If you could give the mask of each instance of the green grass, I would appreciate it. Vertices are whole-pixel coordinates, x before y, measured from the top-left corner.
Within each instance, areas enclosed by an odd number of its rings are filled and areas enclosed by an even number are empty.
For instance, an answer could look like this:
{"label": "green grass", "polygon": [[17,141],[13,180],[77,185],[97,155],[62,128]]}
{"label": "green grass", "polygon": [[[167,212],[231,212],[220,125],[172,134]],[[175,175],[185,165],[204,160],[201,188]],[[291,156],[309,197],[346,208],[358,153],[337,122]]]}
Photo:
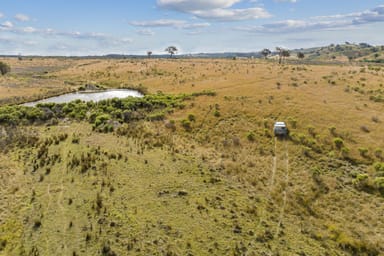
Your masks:
{"label": "green grass", "polygon": [[[383,210],[382,154],[383,148],[382,103],[370,100],[371,92],[379,92],[383,70],[350,66],[277,65],[271,62],[216,60],[153,60],[144,62],[133,60],[74,60],[71,66],[54,71],[56,79],[73,82],[77,86],[88,80],[97,85],[111,77],[115,84],[140,84],[149,90],[143,99],[108,100],[97,104],[77,102],[59,105],[49,104],[31,108],[7,105],[0,108],[0,186],[0,255],[108,255],[381,255],[384,251],[380,238],[384,230],[381,214]],[[278,140],[273,137],[272,127],[275,121],[286,121],[291,132],[288,140]],[[13,73],[16,79],[20,79],[20,73]],[[2,80],[0,91],[7,81]],[[293,80],[299,86],[290,86]]]}

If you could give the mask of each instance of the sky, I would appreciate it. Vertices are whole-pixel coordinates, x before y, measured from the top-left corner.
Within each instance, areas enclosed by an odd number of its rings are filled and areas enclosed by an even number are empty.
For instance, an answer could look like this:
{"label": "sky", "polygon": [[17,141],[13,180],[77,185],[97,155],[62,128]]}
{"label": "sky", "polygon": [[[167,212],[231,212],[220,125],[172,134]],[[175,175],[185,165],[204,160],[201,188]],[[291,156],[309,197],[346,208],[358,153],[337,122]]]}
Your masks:
{"label": "sky", "polygon": [[173,45],[177,47],[179,54],[210,52],[251,52],[280,47],[295,49],[322,46],[347,42],[356,43],[364,42],[374,45],[384,45],[384,1],[367,0],[191,0],[15,0],[0,0],[0,54],[80,56],[114,54],[132,54],[145,55],[149,50],[156,54],[163,54],[166,47]]}

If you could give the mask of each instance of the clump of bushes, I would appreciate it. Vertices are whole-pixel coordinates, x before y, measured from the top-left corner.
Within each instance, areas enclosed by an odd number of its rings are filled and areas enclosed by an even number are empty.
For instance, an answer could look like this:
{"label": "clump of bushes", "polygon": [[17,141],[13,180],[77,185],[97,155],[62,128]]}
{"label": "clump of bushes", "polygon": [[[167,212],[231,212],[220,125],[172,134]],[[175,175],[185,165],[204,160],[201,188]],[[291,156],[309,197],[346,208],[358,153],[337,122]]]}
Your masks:
{"label": "clump of bushes", "polygon": [[185,119],[183,119],[182,121],[181,119],[181,124],[183,128],[187,131],[191,131],[192,128],[191,123],[189,120]]}
{"label": "clump of bushes", "polygon": [[384,196],[384,177],[376,177],[374,181],[375,185],[382,196]]}
{"label": "clump of bushes", "polygon": [[333,141],[337,149],[341,149],[343,147],[344,143],[343,139],[342,139],[338,137],[337,139],[336,137]]}
{"label": "clump of bushes", "polygon": [[255,133],[251,131],[252,132],[248,132],[247,135],[247,137],[248,141],[253,142],[256,140],[256,134]]}
{"label": "clump of bushes", "polygon": [[377,158],[382,160],[383,158],[383,153],[382,149],[378,148],[377,148],[374,153],[376,158]]}
{"label": "clump of bushes", "polygon": [[[198,96],[204,95],[213,97],[215,93],[209,91],[205,91],[200,93],[175,95],[166,95],[162,94],[150,95],[140,98],[129,97],[124,99],[117,99],[117,98],[101,101],[96,103],[92,102],[83,102],[79,100],[62,104],[46,103],[48,104],[40,104],[35,107],[17,106],[10,106],[0,107],[0,125],[38,124],[43,123],[49,120],[63,118],[68,118],[78,120],[85,120],[91,123],[95,130],[103,132],[113,132],[117,126],[122,123],[130,123],[134,121],[143,120],[155,121],[164,120],[167,114],[172,112],[176,109],[182,109],[186,106],[184,102]],[[190,114],[187,121],[191,122],[195,121],[195,116]]]}
{"label": "clump of bushes", "polygon": [[0,62],[0,71],[1,75],[5,75],[6,73],[10,72],[11,69],[9,65],[1,61]]}
{"label": "clump of bushes", "polygon": [[384,177],[384,163],[382,162],[378,162],[373,165],[373,166],[376,172],[376,175],[380,177]]}
{"label": "clump of bushes", "polygon": [[369,175],[365,173],[361,173],[356,175],[352,182],[356,189],[370,193],[379,192],[383,197],[384,195],[384,163],[382,162],[378,162],[373,164],[373,168],[375,172],[372,177]]}
{"label": "clump of bushes", "polygon": [[191,114],[188,115],[188,120],[192,122],[196,121],[196,119],[195,115]]}
{"label": "clump of bushes", "polygon": [[361,148],[363,147],[359,148],[358,149],[360,154],[363,158],[367,158],[368,156],[368,151],[370,151],[366,148]]}

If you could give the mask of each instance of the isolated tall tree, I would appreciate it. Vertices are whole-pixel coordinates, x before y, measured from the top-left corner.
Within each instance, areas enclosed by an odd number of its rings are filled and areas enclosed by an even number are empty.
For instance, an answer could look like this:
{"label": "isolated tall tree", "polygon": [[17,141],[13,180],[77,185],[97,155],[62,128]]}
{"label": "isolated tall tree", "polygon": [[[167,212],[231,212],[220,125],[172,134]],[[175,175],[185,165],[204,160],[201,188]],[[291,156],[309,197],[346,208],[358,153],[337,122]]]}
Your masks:
{"label": "isolated tall tree", "polygon": [[148,58],[151,58],[151,55],[154,53],[151,51],[147,51],[147,54]]}
{"label": "isolated tall tree", "polygon": [[283,59],[290,56],[290,52],[287,50],[281,47],[276,47],[276,51],[278,52],[279,58],[279,64],[281,64]]}
{"label": "isolated tall tree", "polygon": [[264,57],[266,60],[267,58],[271,53],[272,52],[268,49],[266,48],[264,49],[260,52]]}
{"label": "isolated tall tree", "polygon": [[164,50],[170,54],[170,57],[171,59],[173,55],[176,54],[177,50],[178,51],[177,47],[173,46],[170,46],[168,47]]}
{"label": "isolated tall tree", "polygon": [[283,58],[285,58],[290,57],[290,53],[289,50],[283,50],[282,53]]}
{"label": "isolated tall tree", "polygon": [[305,56],[303,52],[299,52],[298,51],[297,56],[299,59],[303,59]]}
{"label": "isolated tall tree", "polygon": [[11,70],[9,65],[5,63],[0,61],[0,71],[1,75],[5,75],[7,73],[11,71],[9,70]]}
{"label": "isolated tall tree", "polygon": [[281,64],[282,60],[282,54],[283,48],[280,47],[276,47],[276,51],[278,52],[279,60],[279,64]]}

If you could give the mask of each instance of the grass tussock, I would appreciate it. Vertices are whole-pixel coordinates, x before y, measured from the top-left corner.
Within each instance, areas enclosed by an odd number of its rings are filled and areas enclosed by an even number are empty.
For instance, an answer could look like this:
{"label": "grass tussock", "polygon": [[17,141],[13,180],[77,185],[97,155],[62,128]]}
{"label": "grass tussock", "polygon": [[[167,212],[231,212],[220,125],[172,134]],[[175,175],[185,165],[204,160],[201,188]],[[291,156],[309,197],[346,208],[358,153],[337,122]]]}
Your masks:
{"label": "grass tussock", "polygon": [[[0,255],[189,255],[381,255],[384,251],[380,236],[384,231],[382,219],[384,187],[382,105],[381,100],[383,70],[372,67],[311,65],[284,65],[258,60],[133,60],[33,58],[22,62],[10,61],[11,72],[0,79],[0,176]],[[145,97],[107,100],[96,103],[74,102],[63,104],[46,104],[31,108],[13,104],[27,99],[44,97],[55,91],[74,90],[90,84],[106,88],[146,88]],[[275,121],[285,121],[291,133],[285,138],[275,138],[272,129]],[[45,86],[55,80],[50,89]]]}

